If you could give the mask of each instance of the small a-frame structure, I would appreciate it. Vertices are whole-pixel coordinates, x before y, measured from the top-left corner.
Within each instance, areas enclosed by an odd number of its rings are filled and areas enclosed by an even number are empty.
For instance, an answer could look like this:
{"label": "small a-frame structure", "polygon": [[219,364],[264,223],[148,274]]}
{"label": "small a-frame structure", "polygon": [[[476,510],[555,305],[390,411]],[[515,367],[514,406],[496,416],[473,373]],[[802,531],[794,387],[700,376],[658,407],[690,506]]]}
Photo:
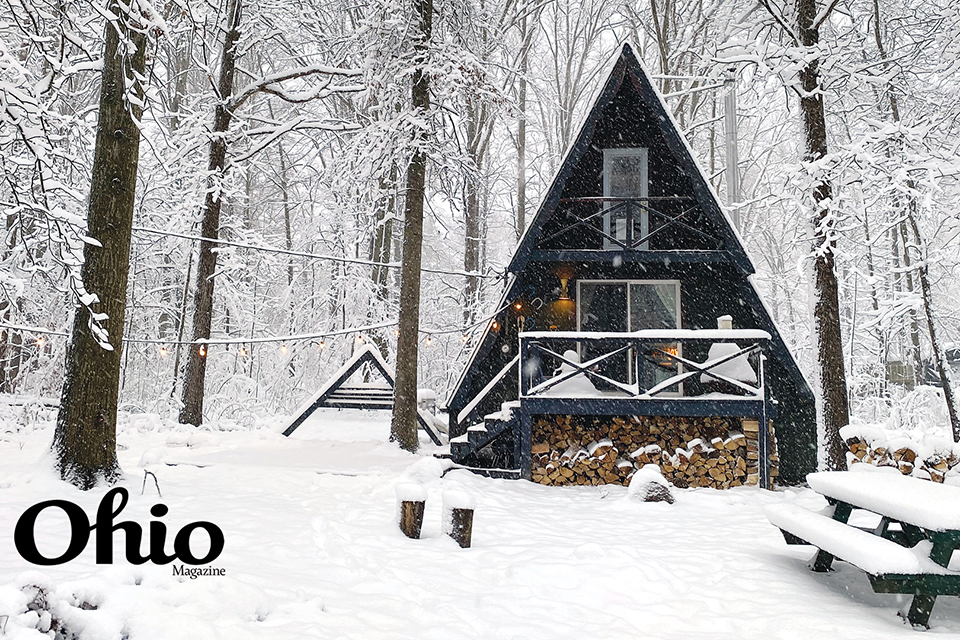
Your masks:
{"label": "small a-frame structure", "polygon": [[[310,398],[303,403],[294,413],[292,419],[283,432],[283,436],[290,436],[313,412],[322,407],[361,409],[373,410],[377,409],[388,410],[393,408],[395,381],[393,373],[375,346],[369,344],[356,351],[352,357]],[[348,386],[344,385],[364,364],[368,364],[378,371],[386,384],[374,385],[367,384]],[[437,446],[442,444],[439,434],[429,419],[418,408],[418,424]]]}

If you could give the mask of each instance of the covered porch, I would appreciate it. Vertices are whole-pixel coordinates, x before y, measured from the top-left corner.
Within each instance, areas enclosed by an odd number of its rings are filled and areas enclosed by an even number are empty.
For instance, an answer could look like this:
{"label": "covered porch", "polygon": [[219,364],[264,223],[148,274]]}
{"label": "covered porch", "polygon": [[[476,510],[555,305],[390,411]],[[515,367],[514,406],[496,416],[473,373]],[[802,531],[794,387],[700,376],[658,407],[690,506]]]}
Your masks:
{"label": "covered porch", "polygon": [[[566,331],[520,332],[518,353],[461,412],[460,419],[465,419],[493,388],[510,373],[518,375],[517,401],[505,404],[502,411],[469,428],[463,442],[483,446],[498,438],[510,437],[513,463],[519,476],[530,480],[533,463],[533,420],[545,416],[636,416],[694,418],[745,418],[766,426],[776,411],[766,383],[766,363],[770,337],[765,331],[744,329],[690,330],[674,329],[611,333]],[[767,437],[756,437],[760,486],[770,485],[770,445]]]}

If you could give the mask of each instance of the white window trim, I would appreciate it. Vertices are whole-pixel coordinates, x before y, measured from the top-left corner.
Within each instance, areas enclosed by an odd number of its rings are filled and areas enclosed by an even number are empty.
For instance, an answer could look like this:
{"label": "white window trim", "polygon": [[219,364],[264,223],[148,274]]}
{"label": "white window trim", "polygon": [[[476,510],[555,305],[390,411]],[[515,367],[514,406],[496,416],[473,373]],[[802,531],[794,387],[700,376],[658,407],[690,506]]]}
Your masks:
{"label": "white window trim", "polygon": [[[613,159],[623,157],[638,157],[642,158],[641,169],[641,198],[648,198],[648,148],[608,148],[603,150],[603,198],[610,197],[611,186],[610,181],[610,169]],[[645,237],[649,232],[649,221],[647,211],[642,208],[640,217],[641,229],[641,237]],[[603,217],[603,230],[606,235],[616,237],[611,227],[611,217],[609,213],[605,213]],[[604,250],[623,249],[604,236],[603,241]],[[643,250],[648,250],[648,243],[644,242],[639,248]],[[612,203],[604,202],[604,209],[611,207]]]}

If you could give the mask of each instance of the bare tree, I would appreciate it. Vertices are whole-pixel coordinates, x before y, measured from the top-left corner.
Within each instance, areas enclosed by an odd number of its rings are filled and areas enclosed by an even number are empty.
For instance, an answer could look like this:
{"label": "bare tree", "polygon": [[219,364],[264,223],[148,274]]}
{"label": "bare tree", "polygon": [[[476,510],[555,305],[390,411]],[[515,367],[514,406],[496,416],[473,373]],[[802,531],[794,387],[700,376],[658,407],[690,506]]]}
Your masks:
{"label": "bare tree", "polygon": [[[840,320],[838,283],[836,273],[836,217],[830,214],[834,187],[825,175],[813,175],[808,195],[813,212],[814,300],[813,312],[823,424],[826,438],[826,464],[829,469],[837,470],[846,469],[845,448],[838,431],[849,422],[849,414]],[[827,133],[823,95],[820,78],[820,29],[837,5],[836,1],[819,11],[816,0],[796,0],[792,23],[785,11],[770,0],[760,0],[763,6],[793,45],[809,51],[799,72],[799,85],[794,88],[799,97],[803,130],[804,162],[816,163],[827,156]]]}
{"label": "bare tree", "polygon": [[[182,392],[182,407],[179,417],[181,423],[199,425],[202,420],[207,348],[205,343],[210,337],[214,303],[214,279],[217,263],[216,249],[223,203],[223,184],[227,169],[227,134],[238,110],[253,96],[262,93],[293,103],[303,103],[338,93],[359,91],[357,85],[333,85],[332,77],[351,77],[360,74],[354,70],[334,68],[319,64],[307,65],[265,76],[244,71],[244,75],[256,79],[234,92],[234,85],[238,64],[243,0],[227,0],[225,36],[223,42],[217,91],[217,102],[209,148],[208,185],[202,212],[200,254],[197,267],[193,317],[193,348],[188,352]],[[296,128],[327,129],[343,130],[347,127],[303,120],[259,132],[266,139],[246,152],[247,157],[263,149],[286,132]],[[283,88],[283,82],[323,75],[325,81],[301,91],[290,91]]]}

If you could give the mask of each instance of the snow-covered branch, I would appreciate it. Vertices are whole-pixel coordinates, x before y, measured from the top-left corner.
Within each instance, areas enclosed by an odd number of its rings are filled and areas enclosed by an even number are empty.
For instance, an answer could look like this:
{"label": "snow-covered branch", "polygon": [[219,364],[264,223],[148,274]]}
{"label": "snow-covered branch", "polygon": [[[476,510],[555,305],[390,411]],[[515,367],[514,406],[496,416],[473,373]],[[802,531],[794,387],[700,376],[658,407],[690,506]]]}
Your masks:
{"label": "snow-covered branch", "polygon": [[[283,82],[295,79],[316,76],[356,77],[361,75],[361,71],[354,69],[345,69],[318,64],[311,65],[276,73],[259,79],[249,84],[243,88],[228,102],[227,107],[230,111],[235,111],[247,100],[258,92],[267,91],[279,95],[283,91],[278,87]],[[329,86],[329,80],[320,88],[330,93],[347,92],[354,92],[362,90],[355,85],[339,85]],[[295,102],[305,100],[291,100]]]}

